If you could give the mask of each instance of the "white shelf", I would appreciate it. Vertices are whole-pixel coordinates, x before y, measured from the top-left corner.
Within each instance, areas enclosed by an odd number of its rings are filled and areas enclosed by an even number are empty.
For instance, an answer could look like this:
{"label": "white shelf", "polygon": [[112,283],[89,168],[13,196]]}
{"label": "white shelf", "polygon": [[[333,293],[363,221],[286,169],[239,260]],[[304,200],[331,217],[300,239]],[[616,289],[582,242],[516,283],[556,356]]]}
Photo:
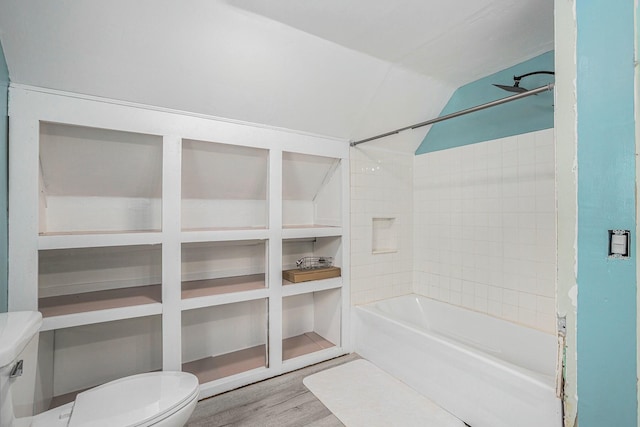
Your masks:
{"label": "white shelf", "polygon": [[282,232],[282,237],[285,239],[300,238],[325,237],[335,237],[340,236],[344,233],[342,227],[327,226],[319,225],[284,225]]}
{"label": "white shelf", "polygon": [[80,248],[99,247],[120,246],[147,245],[160,244],[162,241],[162,233],[157,230],[152,232],[114,232],[110,233],[98,232],[94,234],[90,233],[62,233],[42,234],[38,236],[38,249],[43,250]]}
{"label": "white shelf", "polygon": [[243,240],[266,240],[269,235],[269,230],[265,228],[231,228],[227,229],[209,229],[183,230],[181,234],[181,241],[184,243],[228,241]]}
{"label": "white shelf", "polygon": [[193,298],[183,299],[181,303],[181,307],[182,311],[208,307],[218,306],[233,303],[250,301],[264,299],[269,297],[269,289],[263,289],[217,295],[213,295]]}
{"label": "white shelf", "polygon": [[214,382],[223,378],[229,377],[260,369],[266,368],[267,362],[267,352],[266,345],[260,345],[216,356],[208,357],[185,363],[181,366],[183,371],[192,373],[198,377],[200,384]]}
{"label": "white shelf", "polygon": [[343,282],[342,277],[332,278],[305,282],[295,283],[283,280],[282,294],[284,297],[308,293],[328,290],[342,287]]}
{"label": "white shelf", "polygon": [[283,349],[283,361],[288,360],[329,349],[334,348],[335,344],[325,339],[313,331],[309,331],[297,336],[291,337],[284,339],[282,343]]}
{"label": "white shelf", "polygon": [[225,277],[210,279],[187,281],[182,281],[182,299],[187,299],[221,295],[264,289],[266,288],[265,276],[264,272],[259,274],[238,276],[232,277]]}
{"label": "white shelf", "polygon": [[40,331],[48,331],[77,326],[88,325],[105,322],[143,317],[153,315],[157,315],[162,313],[162,303],[153,303],[135,306],[115,308],[85,312],[74,313],[48,317],[44,318]]}

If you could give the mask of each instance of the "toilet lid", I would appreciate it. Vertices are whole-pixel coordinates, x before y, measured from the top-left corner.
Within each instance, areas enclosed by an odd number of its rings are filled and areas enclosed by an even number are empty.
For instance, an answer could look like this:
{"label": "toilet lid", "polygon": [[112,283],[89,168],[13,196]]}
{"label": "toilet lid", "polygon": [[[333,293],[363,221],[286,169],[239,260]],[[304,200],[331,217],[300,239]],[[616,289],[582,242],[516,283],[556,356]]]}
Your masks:
{"label": "toilet lid", "polygon": [[199,390],[198,380],[194,375],[182,372],[153,372],[125,377],[81,393],[77,395],[69,422],[68,427],[93,427],[136,426],[146,424],[155,419],[161,419],[197,397]]}

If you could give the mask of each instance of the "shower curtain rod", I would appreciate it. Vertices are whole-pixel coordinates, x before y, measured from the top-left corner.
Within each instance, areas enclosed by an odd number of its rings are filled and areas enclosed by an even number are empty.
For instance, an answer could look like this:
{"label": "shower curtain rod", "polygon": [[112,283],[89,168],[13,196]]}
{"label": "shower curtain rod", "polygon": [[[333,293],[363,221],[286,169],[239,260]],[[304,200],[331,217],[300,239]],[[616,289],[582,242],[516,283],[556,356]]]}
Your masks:
{"label": "shower curtain rod", "polygon": [[554,82],[547,85],[543,86],[520,93],[483,104],[436,118],[381,134],[364,139],[350,142],[350,146],[353,147],[363,143],[382,138],[393,135],[406,130],[414,129],[439,122],[447,120],[464,115],[485,109],[513,101],[543,92],[553,90],[554,86]]}

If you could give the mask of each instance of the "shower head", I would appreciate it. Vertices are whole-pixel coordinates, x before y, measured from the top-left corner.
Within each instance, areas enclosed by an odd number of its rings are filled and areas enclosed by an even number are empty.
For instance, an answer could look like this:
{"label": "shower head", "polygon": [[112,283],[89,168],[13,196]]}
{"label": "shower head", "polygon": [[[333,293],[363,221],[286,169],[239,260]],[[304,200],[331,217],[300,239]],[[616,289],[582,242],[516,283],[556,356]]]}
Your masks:
{"label": "shower head", "polygon": [[493,85],[503,90],[511,92],[520,93],[526,92],[529,90],[520,86],[520,80],[525,77],[532,75],[539,74],[546,74],[555,75],[554,71],[536,71],[532,72],[518,76],[513,76],[514,82],[513,86],[494,84]]}
{"label": "shower head", "polygon": [[492,84],[495,86],[506,91],[518,93],[522,93],[528,91],[528,89],[518,86],[519,82],[518,81],[512,86],[502,85],[496,84]]}

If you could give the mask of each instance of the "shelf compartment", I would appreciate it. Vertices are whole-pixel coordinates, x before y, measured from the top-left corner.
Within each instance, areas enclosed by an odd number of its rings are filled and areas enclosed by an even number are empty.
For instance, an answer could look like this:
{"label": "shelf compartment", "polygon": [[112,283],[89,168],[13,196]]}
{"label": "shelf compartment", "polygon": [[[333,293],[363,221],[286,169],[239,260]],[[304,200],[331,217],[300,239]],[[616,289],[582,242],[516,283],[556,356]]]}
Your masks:
{"label": "shelf compartment", "polygon": [[283,190],[283,228],[298,228],[337,227],[341,226],[342,209],[341,205],[341,159],[295,153],[285,152],[283,156]]}
{"label": "shelf compartment", "polygon": [[310,237],[302,238],[284,239],[282,243],[282,269],[287,270],[296,268],[296,261],[303,257],[333,257],[335,267],[342,267],[341,263],[342,259],[342,238],[339,236],[330,236],[328,237]]}
{"label": "shelf compartment", "polygon": [[84,313],[87,320],[90,318],[106,320],[101,312],[108,311],[114,316],[120,318],[130,311],[132,317],[137,317],[136,310],[141,307],[144,313],[156,309],[143,307],[149,305],[161,305],[161,245],[138,245],[132,246],[99,247],[43,250],[38,251],[38,291],[39,295],[38,306],[44,318],[67,317],[66,322],[82,321],[83,316],[72,316]]}
{"label": "shelf compartment", "polygon": [[263,289],[266,288],[266,277],[267,240],[246,240],[242,241],[208,242],[182,243],[182,299],[197,298]]}
{"label": "shelf compartment", "polygon": [[332,348],[340,345],[341,301],[341,289],[332,289],[291,296],[283,298],[283,339],[282,343],[283,361]]}
{"label": "shelf compartment", "polygon": [[40,122],[40,168],[39,235],[57,235],[67,233],[91,234],[109,232],[152,232],[161,230],[162,159],[162,137],[158,136],[53,123]]}
{"label": "shelf compartment", "polygon": [[182,350],[183,370],[194,373],[199,379],[201,383],[205,383],[256,369],[267,367],[267,298],[262,299],[182,311]]}
{"label": "shelf compartment", "polygon": [[182,143],[182,225],[183,231],[255,228],[267,228],[267,214],[268,150],[203,141],[190,140],[184,139]]}
{"label": "shelf compartment", "polygon": [[162,323],[160,315],[131,319],[40,332],[38,369],[40,373],[38,396],[43,396],[43,407],[54,407],[66,403],[79,392],[119,378],[141,373],[162,370]]}
{"label": "shelf compartment", "polygon": [[303,334],[285,339],[283,341],[283,360],[287,360],[334,347],[336,345],[314,332],[308,332]]}

